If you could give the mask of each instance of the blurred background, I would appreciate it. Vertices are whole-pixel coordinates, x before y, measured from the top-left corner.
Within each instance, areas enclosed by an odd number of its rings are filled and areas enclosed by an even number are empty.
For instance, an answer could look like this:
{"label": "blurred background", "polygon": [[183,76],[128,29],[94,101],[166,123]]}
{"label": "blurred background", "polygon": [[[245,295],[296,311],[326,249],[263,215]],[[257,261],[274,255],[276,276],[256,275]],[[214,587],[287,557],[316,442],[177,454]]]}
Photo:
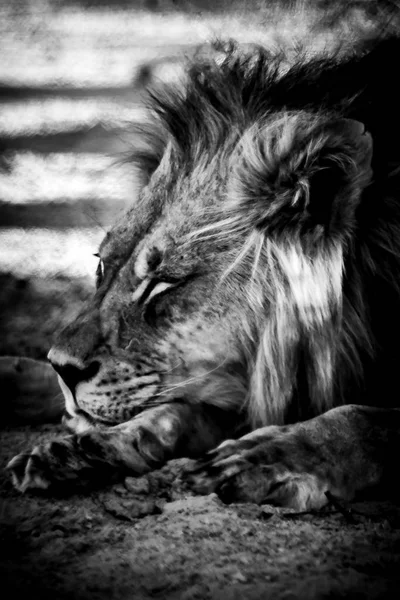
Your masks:
{"label": "blurred background", "polygon": [[0,355],[10,354],[44,358],[54,332],[74,315],[92,289],[96,260],[93,256],[106,229],[135,198],[135,174],[132,166],[121,160],[137,141],[129,132],[129,124],[145,121],[147,112],[143,102],[146,87],[159,80],[172,81],[181,75],[183,57],[192,55],[199,46],[207,52],[209,40],[234,38],[244,43],[255,42],[274,47],[284,47],[295,54],[298,43],[306,39],[311,53],[333,48],[346,41],[373,37],[387,17],[395,3],[363,0],[357,2],[318,0],[236,0],[12,0],[0,0]]}

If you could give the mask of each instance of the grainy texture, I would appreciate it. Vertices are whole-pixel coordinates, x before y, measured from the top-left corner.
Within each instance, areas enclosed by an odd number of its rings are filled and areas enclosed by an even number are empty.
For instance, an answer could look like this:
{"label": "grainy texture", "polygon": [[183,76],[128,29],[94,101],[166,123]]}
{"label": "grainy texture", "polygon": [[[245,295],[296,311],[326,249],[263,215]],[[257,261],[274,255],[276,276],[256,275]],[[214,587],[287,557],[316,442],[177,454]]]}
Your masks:
{"label": "grainy texture", "polygon": [[[214,496],[190,497],[175,479],[184,461],[171,463],[161,471],[139,479],[129,478],[108,489],[64,498],[17,494],[3,468],[12,456],[61,431],[57,424],[37,427],[2,427],[0,434],[0,593],[2,598],[113,600],[161,598],[166,600],[332,598],[397,598],[400,584],[400,508],[388,503],[361,503],[352,507],[358,511],[352,519],[338,512],[298,515],[268,506],[242,505],[226,507]],[[220,18],[205,25],[196,21],[191,30],[184,17],[172,16],[168,25],[158,13],[152,23],[142,13],[139,20],[121,10],[84,12],[64,7],[52,13],[47,2],[13,2],[7,12],[6,1],[1,5],[2,79],[17,86],[35,84],[33,95],[10,101],[1,87],[0,136],[18,139],[19,149],[30,148],[26,133],[37,134],[42,141],[37,150],[61,150],[66,139],[56,135],[100,123],[123,124],[135,117],[137,108],[126,102],[117,106],[88,99],[79,86],[127,86],[144,58],[154,60],[158,71],[163,71],[159,56],[176,52],[161,47],[179,39],[181,45],[202,42]],[[16,203],[8,208],[7,223],[2,222],[2,269],[19,274],[0,274],[1,355],[23,355],[44,360],[54,332],[75,313],[89,292],[90,283],[76,277],[86,272],[82,265],[87,247],[79,246],[78,255],[71,254],[67,238],[76,226],[92,227],[98,234],[101,212],[81,223],[82,208],[107,200],[127,201],[127,189],[108,170],[109,158],[60,154],[43,157],[27,152],[0,156],[1,200]],[[45,204],[62,200],[62,222],[67,235],[50,246],[47,237],[40,237],[53,223],[55,205],[47,213]],[[56,83],[72,87],[75,94],[55,97],[39,96],[37,87]],[[280,32],[283,42],[293,37],[289,21],[282,18]],[[42,229],[15,231],[21,225],[37,227],[40,216]],[[240,21],[230,35],[246,33]],[[334,34],[318,36],[322,44],[338,36]],[[296,21],[297,32],[303,31],[304,21]],[[42,242],[33,248],[34,235]]]}

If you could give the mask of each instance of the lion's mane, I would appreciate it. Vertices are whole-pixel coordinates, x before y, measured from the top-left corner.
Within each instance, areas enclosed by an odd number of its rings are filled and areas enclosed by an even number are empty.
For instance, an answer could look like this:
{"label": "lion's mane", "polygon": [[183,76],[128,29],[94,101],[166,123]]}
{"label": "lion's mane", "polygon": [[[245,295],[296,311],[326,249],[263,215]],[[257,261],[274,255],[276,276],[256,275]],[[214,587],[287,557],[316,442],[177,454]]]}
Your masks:
{"label": "lion's mane", "polygon": [[[165,87],[152,92],[150,106],[155,118],[147,132],[148,148],[135,157],[150,175],[160,161],[166,146],[172,146],[175,169],[190,172],[209,160],[230,160],[233,151],[241,153],[240,168],[233,161],[230,167],[234,175],[224,207],[205,215],[203,224],[191,233],[189,243],[214,238],[236,240],[237,255],[226,267],[226,278],[241,268],[252,273],[250,284],[243,290],[243,332],[241,343],[248,366],[250,384],[248,403],[253,426],[307,418],[342,403],[357,402],[376,404],[381,396],[385,405],[392,404],[399,355],[396,343],[400,336],[400,205],[397,199],[400,130],[398,114],[399,96],[391,67],[400,57],[400,41],[391,39],[378,43],[372,50],[344,60],[322,57],[313,60],[302,56],[294,66],[258,47],[243,54],[234,44],[225,45],[223,60],[197,60],[189,68],[184,86]],[[361,132],[350,131],[355,122],[362,124],[373,142],[372,164],[359,164]],[[334,129],[336,119],[349,119],[349,131]]]}

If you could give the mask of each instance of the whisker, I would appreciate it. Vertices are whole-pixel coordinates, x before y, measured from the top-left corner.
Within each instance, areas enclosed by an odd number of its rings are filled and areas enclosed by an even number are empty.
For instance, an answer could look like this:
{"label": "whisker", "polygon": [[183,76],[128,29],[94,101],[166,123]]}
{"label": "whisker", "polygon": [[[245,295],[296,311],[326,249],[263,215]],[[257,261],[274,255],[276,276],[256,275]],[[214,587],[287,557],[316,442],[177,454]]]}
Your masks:
{"label": "whisker", "polygon": [[224,360],[218,365],[212,369],[206,372],[196,376],[189,378],[184,381],[177,384],[165,387],[165,390],[154,395],[151,397],[153,398],[164,395],[186,386],[192,383],[200,380],[222,367],[226,362],[228,358],[224,358]]}
{"label": "whisker", "polygon": [[175,385],[165,386],[163,390],[153,395],[150,400],[146,400],[146,398],[136,398],[140,403],[140,400],[144,400],[144,407],[149,408],[154,407],[164,403],[169,403],[168,401],[162,402],[164,401],[155,400],[153,399],[169,394],[177,389],[184,387],[207,376],[217,370],[224,365],[228,358],[225,358],[220,364],[206,372],[196,376],[187,379]]}
{"label": "whisker", "polygon": [[58,406],[62,406],[65,402],[64,396],[62,392],[60,392],[60,393],[56,395],[51,398],[51,402],[55,402],[58,400],[59,400],[59,404],[56,405]]}
{"label": "whisker", "polygon": [[95,215],[95,211],[93,207],[92,206],[91,210],[87,209],[82,211],[83,214],[90,219],[91,219],[94,224],[105,233],[107,233],[107,231],[103,224],[100,221]]}
{"label": "whisker", "polygon": [[181,358],[179,358],[179,362],[175,365],[173,366],[169,369],[162,371],[159,372],[161,373],[169,373],[171,372],[183,364],[183,359]]}

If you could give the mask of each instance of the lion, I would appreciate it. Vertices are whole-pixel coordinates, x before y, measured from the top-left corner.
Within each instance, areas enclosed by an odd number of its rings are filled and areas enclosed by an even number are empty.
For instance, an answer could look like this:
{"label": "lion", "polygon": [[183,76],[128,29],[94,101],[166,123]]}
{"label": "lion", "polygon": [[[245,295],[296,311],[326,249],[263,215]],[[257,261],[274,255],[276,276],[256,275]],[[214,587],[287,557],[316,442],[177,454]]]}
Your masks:
{"label": "lion", "polygon": [[8,465],[15,487],[21,491],[106,483],[129,474],[142,475],[179,456],[198,459],[188,477],[195,492],[217,492],[225,502],[244,501],[276,504],[301,510],[322,508],[331,496],[346,501],[390,483],[400,445],[400,417],[398,393],[400,299],[399,94],[391,66],[400,58],[400,40],[384,39],[365,52],[343,59],[302,55],[291,65],[283,55],[260,47],[242,48],[233,42],[225,45],[223,58],[195,58],[188,67],[184,85],[165,86],[150,93],[153,121],[146,130],[147,147],[132,159],[139,164],[143,186],[133,207],[107,234],[99,249],[96,292],[82,313],[60,333],[48,357],[57,374],[65,399],[64,425],[71,432],[16,456]]}

